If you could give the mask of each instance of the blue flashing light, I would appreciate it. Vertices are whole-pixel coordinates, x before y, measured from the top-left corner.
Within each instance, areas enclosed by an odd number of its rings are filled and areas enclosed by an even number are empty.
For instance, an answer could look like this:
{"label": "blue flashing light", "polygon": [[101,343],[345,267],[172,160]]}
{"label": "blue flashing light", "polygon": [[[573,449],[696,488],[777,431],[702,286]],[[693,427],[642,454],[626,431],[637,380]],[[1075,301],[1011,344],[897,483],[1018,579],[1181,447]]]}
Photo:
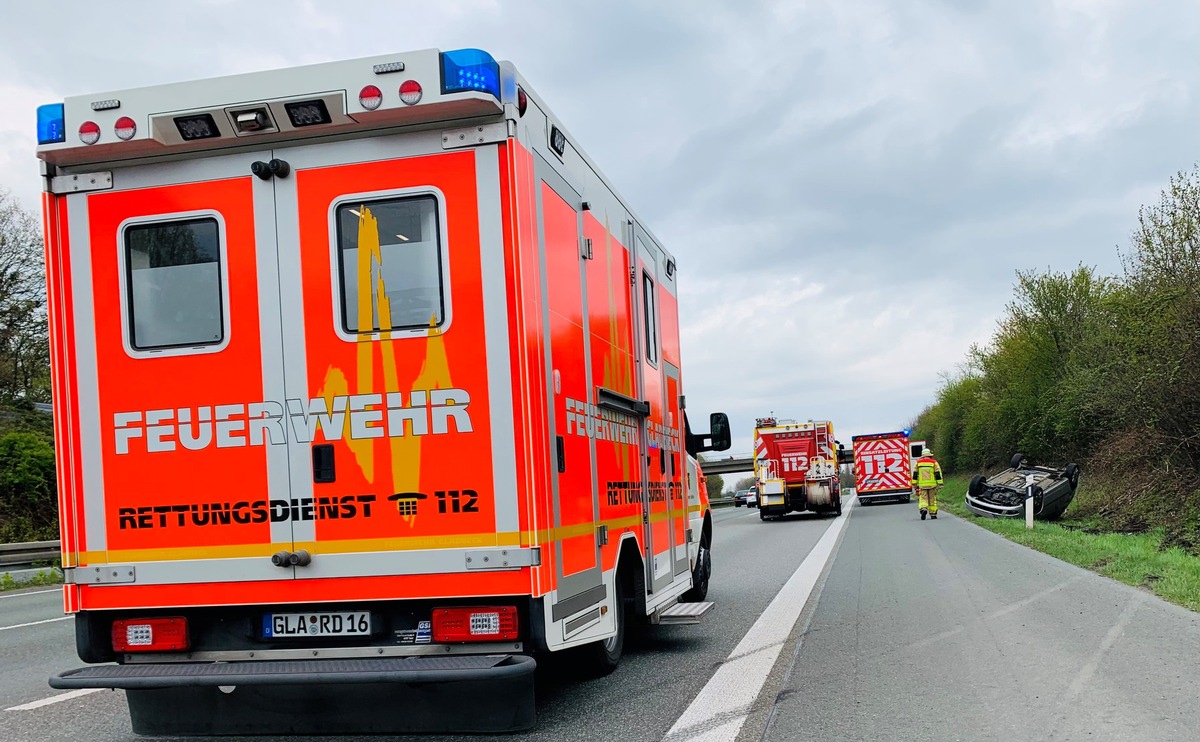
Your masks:
{"label": "blue flashing light", "polygon": [[65,117],[64,104],[60,103],[41,105],[37,110],[37,140],[40,145],[66,142]]}
{"label": "blue flashing light", "polygon": [[904,429],[902,432],[906,437],[911,436],[912,431],[910,430],[912,429]]}
{"label": "blue flashing light", "polygon": [[479,49],[462,49],[441,53],[442,79],[442,94],[469,91],[488,92],[499,100],[501,92],[500,85],[499,65],[491,55]]}

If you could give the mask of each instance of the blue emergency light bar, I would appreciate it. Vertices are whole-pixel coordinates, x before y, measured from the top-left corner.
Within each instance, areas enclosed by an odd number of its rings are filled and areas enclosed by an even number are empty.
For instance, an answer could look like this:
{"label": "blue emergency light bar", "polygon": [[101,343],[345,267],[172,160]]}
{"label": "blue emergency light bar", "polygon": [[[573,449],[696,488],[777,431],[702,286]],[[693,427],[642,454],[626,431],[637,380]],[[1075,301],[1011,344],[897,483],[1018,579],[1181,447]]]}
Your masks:
{"label": "blue emergency light bar", "polygon": [[442,80],[441,81],[442,94],[469,91],[488,92],[500,100],[500,82],[499,65],[491,55],[484,51],[476,49],[462,49],[441,53]]}
{"label": "blue emergency light bar", "polygon": [[41,105],[37,110],[37,140],[39,145],[65,142],[66,138],[64,104],[60,103]]}

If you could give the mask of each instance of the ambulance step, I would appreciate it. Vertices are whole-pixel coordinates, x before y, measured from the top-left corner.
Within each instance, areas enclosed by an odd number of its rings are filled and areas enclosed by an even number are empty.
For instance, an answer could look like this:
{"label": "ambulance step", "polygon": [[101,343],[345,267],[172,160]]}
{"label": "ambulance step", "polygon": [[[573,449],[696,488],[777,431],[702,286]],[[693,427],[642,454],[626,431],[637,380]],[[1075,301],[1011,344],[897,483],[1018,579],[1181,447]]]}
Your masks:
{"label": "ambulance step", "polygon": [[296,735],[421,735],[506,733],[531,729],[536,721],[534,690],[535,659],[525,655],[501,656],[446,656],[212,663],[91,666],[57,675],[49,682],[55,688],[124,688],[134,733],[155,736],[276,735],[292,738]]}
{"label": "ambulance step", "polygon": [[677,603],[658,614],[658,623],[675,625],[692,624],[698,624],[707,613],[715,607],[715,602],[696,602],[692,603]]}

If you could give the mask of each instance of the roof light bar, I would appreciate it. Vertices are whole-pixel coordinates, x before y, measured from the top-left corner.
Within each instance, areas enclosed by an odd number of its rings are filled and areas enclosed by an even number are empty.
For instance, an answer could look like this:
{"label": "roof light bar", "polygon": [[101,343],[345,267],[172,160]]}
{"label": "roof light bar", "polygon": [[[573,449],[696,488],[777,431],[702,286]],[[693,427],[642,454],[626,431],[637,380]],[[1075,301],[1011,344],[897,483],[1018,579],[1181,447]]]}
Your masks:
{"label": "roof light bar", "polygon": [[442,81],[442,94],[469,91],[486,92],[500,99],[500,86],[499,65],[491,55],[484,51],[476,49],[463,49],[441,53]]}

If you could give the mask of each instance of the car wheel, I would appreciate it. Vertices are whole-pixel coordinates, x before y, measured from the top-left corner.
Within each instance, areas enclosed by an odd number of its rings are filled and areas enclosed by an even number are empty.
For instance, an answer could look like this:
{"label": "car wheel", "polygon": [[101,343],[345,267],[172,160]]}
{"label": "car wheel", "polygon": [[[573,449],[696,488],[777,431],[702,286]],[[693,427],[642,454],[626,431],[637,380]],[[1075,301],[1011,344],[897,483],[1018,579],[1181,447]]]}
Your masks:
{"label": "car wheel", "polygon": [[1040,516],[1042,512],[1044,504],[1044,491],[1039,485],[1033,485],[1033,510],[1035,516]]}
{"label": "car wheel", "polygon": [[1019,452],[1014,454],[1010,461],[1010,467],[1014,469],[1020,468],[1021,464],[1025,459],[1025,455]]}
{"label": "car wheel", "polygon": [[971,496],[976,497],[980,496],[986,483],[986,477],[983,475],[975,475],[970,481],[968,489],[968,492]]}
{"label": "car wheel", "polygon": [[1068,464],[1064,472],[1064,476],[1068,481],[1072,490],[1077,489],[1079,478],[1079,468],[1077,464],[1073,463]]}

